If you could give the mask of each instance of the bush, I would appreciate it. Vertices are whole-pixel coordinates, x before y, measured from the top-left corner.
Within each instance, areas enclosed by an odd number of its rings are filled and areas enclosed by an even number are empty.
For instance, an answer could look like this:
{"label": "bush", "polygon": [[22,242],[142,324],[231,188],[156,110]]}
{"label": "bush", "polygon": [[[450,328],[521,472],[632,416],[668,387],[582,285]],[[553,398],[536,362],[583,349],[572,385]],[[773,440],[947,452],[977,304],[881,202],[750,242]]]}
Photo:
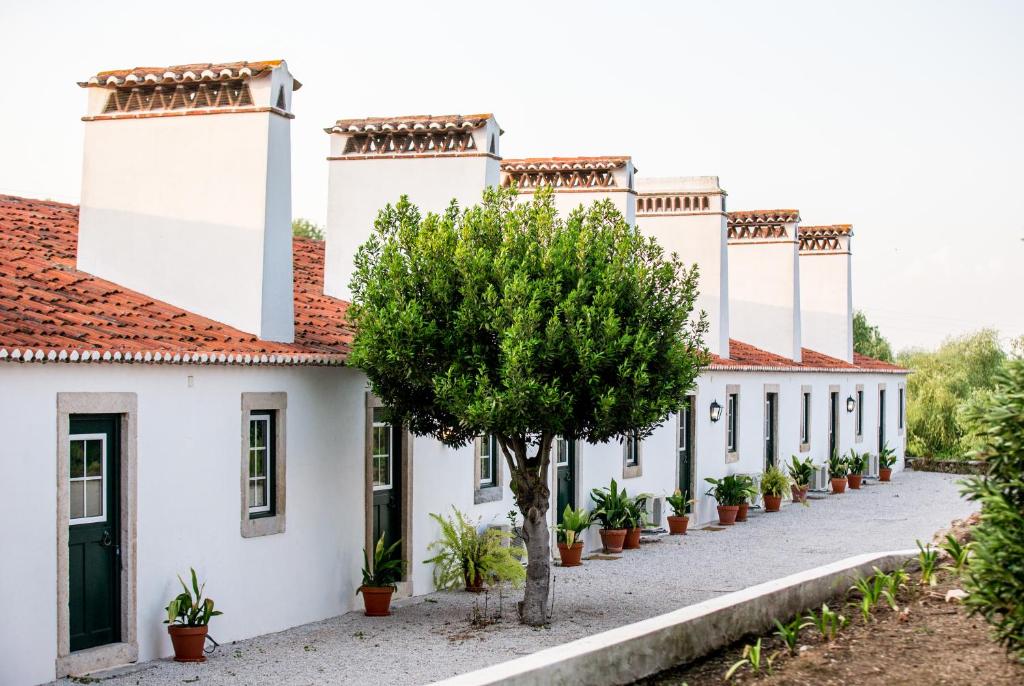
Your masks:
{"label": "bush", "polygon": [[971,478],[964,482],[964,494],[981,504],[981,520],[974,532],[975,547],[964,581],[969,595],[965,601],[972,613],[982,615],[993,627],[996,638],[1010,650],[1024,657],[1024,358],[1006,362],[1003,370],[996,378],[996,385],[988,401],[970,411],[969,420],[984,430],[978,437],[980,446],[974,456],[989,461],[986,476]]}

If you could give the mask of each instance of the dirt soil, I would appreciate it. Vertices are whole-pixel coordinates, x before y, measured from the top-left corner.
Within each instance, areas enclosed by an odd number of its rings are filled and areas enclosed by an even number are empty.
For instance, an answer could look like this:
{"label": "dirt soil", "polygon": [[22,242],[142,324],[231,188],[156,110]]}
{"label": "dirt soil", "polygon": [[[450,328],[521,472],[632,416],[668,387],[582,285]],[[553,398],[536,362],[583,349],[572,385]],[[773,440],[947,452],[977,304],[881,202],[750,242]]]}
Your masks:
{"label": "dirt soil", "polygon": [[900,612],[893,611],[882,601],[877,607],[869,624],[865,624],[859,610],[849,602],[857,600],[854,592],[847,601],[839,597],[829,604],[851,620],[832,643],[823,641],[814,626],[803,629],[800,636],[798,655],[784,654],[784,646],[778,637],[762,637],[763,655],[777,655],[770,674],[751,675],[748,667],[741,668],[729,683],[723,678],[731,665],[741,658],[744,644],[756,642],[757,636],[750,637],[694,663],[665,672],[637,683],[646,686],[702,686],[708,684],[850,686],[937,686],[970,684],[974,686],[1021,686],[1024,682],[1024,663],[1011,657],[990,638],[984,619],[969,616],[958,600],[946,600],[947,591],[959,589],[958,578],[951,572],[942,570],[936,587],[919,589],[917,572],[911,572],[911,589],[899,597]]}

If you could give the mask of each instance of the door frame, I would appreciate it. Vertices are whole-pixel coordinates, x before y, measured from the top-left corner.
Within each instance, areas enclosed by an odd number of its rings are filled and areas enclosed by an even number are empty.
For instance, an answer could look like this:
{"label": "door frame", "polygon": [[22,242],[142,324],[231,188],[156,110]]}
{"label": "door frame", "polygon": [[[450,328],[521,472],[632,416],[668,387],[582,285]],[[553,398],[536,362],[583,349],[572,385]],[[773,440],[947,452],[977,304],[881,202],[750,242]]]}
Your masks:
{"label": "door frame", "polygon": [[[779,446],[779,420],[780,384],[764,384],[763,411],[763,424],[765,428],[762,438],[763,460],[763,469],[767,470],[768,466],[780,467]],[[769,394],[774,396],[772,407],[772,417],[767,417]],[[769,437],[766,432],[771,431],[772,455],[767,454],[766,445]]]}
{"label": "door frame", "polygon": [[843,454],[841,440],[842,435],[841,428],[841,421],[842,403],[840,389],[840,385],[829,385],[829,416],[830,420],[829,429],[831,441],[834,444],[836,454]]}
{"label": "door frame", "polygon": [[[399,582],[395,598],[412,596],[412,580],[410,572],[412,568],[412,538],[413,532],[412,499],[412,433],[403,429],[401,436],[400,454],[402,463],[401,468],[401,513],[402,534],[401,555],[404,562],[403,581]],[[371,392],[367,391],[365,398],[364,472],[364,547],[370,555],[376,543],[373,539],[373,479],[372,454],[373,409],[383,407],[383,402]]]}
{"label": "door frame", "polygon": [[[58,393],[56,398],[57,442],[56,468],[57,482],[56,505],[57,537],[57,656],[55,662],[56,677],[82,674],[132,662],[138,660],[136,580],[137,426],[137,395],[133,393],[87,393]],[[68,476],[70,457],[69,452],[70,416],[91,414],[115,415],[120,416],[119,485],[121,565],[120,586],[120,641],[74,652],[70,651],[69,564],[70,489]]]}
{"label": "door frame", "polygon": [[[690,500],[690,515],[697,519],[697,508],[699,499],[694,492],[697,484],[697,431],[696,412],[698,395],[696,391],[685,396],[689,406],[689,423],[687,427],[687,437],[689,445],[690,465],[689,479],[691,492],[687,494]],[[679,437],[681,426],[685,413],[680,411],[676,413],[677,418],[674,441],[675,451],[675,484],[677,488],[680,482],[680,458]]]}

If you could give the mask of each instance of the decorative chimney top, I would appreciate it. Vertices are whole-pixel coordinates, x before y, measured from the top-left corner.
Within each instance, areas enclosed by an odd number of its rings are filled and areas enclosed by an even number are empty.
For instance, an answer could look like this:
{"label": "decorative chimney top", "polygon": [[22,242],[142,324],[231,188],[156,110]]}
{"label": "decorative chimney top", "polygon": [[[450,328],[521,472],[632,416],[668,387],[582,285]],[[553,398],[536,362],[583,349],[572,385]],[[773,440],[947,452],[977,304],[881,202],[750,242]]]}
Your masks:
{"label": "decorative chimney top", "polygon": [[697,176],[691,177],[643,178],[637,181],[637,216],[667,216],[724,211],[726,193],[720,186],[718,176]]}
{"label": "decorative chimney top", "polygon": [[852,224],[836,224],[834,225],[810,226],[801,226],[799,232],[799,248],[801,252],[843,252],[849,250],[849,238],[853,236]]}
{"label": "decorative chimney top", "polygon": [[343,146],[330,159],[353,157],[370,157],[427,156],[481,154],[498,155],[497,138],[503,133],[491,112],[466,115],[415,115],[392,117],[374,117],[338,120],[334,125],[323,129],[329,134],[339,134],[345,138]]}
{"label": "decorative chimney top", "polygon": [[[595,190],[613,188],[621,188],[631,191],[633,174],[629,173],[624,181],[621,177],[621,173],[631,166],[631,156],[600,156],[598,157],[565,157],[506,159],[501,164],[502,186],[518,188],[522,190],[531,190],[544,186],[551,186],[558,190]],[[637,172],[636,168],[632,166],[632,173]]]}
{"label": "decorative chimney top", "polygon": [[787,226],[799,223],[800,219],[799,211],[795,209],[775,209],[728,212],[728,240],[747,240],[773,238],[789,238],[795,240],[796,236],[790,234]]}
{"label": "decorative chimney top", "polygon": [[[302,84],[289,75],[284,59],[252,62],[202,63],[162,67],[138,67],[131,69],[101,71],[78,84],[84,88],[99,89],[101,93],[90,99],[86,121],[111,118],[185,114],[191,111],[211,113],[273,110],[288,117],[291,92],[300,88]],[[276,70],[283,72],[291,83],[287,89],[283,85],[284,78],[266,79]],[[260,89],[251,83],[257,79],[264,83]],[[278,88],[271,88],[271,80]]]}

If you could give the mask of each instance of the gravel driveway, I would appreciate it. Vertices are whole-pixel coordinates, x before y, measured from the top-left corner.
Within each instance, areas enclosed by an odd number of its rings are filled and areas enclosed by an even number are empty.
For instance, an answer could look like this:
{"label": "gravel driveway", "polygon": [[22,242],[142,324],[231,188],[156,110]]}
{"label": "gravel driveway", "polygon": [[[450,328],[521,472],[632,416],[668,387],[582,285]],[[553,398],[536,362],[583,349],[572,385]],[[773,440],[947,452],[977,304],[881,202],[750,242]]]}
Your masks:
{"label": "gravel driveway", "polygon": [[[392,618],[374,619],[353,613],[221,647],[205,665],[185,665],[163,660],[136,665],[102,682],[111,686],[200,684],[360,684],[423,684],[582,637],[858,553],[914,547],[915,539],[925,540],[955,518],[964,517],[975,508],[958,497],[957,476],[934,473],[908,472],[895,475],[893,484],[869,484],[859,491],[812,501],[810,508],[788,505],[778,514],[751,513],[750,522],[717,530],[713,527],[659,540],[610,559],[591,559],[578,568],[554,569],[555,606],[551,628],[533,629],[518,625],[513,607],[521,592],[512,591],[503,599],[504,618],[482,626],[473,624],[474,606],[483,614],[485,600],[465,593],[438,593],[398,602]],[[496,612],[499,598],[493,592],[488,599],[488,611]]]}

